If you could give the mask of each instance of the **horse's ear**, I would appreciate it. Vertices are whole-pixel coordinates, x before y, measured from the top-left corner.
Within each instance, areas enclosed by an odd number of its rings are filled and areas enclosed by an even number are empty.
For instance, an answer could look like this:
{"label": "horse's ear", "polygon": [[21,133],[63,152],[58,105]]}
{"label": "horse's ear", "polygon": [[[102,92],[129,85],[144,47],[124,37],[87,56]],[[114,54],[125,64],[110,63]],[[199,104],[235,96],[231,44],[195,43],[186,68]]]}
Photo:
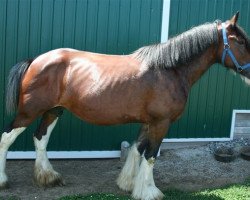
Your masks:
{"label": "horse's ear", "polygon": [[233,27],[235,26],[238,20],[239,15],[239,11],[237,11],[237,13],[232,17],[230,21]]}

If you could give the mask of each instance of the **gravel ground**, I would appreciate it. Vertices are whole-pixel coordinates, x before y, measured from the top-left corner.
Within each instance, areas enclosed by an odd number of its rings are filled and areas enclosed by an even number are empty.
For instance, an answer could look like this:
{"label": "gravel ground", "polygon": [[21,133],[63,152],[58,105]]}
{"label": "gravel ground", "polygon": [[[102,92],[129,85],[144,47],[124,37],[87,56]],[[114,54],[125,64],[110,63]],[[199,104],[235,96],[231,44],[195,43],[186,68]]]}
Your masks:
{"label": "gravel ground", "polygon": [[[154,171],[154,175],[156,184],[163,191],[169,188],[174,188],[182,190],[195,191],[203,189],[214,188],[234,183],[240,183],[250,177],[250,161],[243,160],[239,155],[233,162],[227,163],[219,162],[215,160],[212,153],[215,148],[224,145],[240,148],[249,144],[249,140],[239,140],[238,141],[223,143],[210,143],[203,146],[187,147],[172,149],[165,149],[161,151],[161,155],[157,159]],[[82,159],[80,160],[52,160],[51,162],[55,169],[62,174],[66,182],[66,186],[45,189],[36,187],[32,181],[34,161],[30,160],[9,160],[7,163],[7,172],[9,176],[10,184],[10,188],[0,192],[0,197],[6,199],[13,195],[25,200],[37,199],[42,200],[55,199],[67,195],[78,194],[101,193],[128,194],[118,189],[115,183],[115,181],[122,167],[123,163],[118,159],[89,159],[91,160]]]}

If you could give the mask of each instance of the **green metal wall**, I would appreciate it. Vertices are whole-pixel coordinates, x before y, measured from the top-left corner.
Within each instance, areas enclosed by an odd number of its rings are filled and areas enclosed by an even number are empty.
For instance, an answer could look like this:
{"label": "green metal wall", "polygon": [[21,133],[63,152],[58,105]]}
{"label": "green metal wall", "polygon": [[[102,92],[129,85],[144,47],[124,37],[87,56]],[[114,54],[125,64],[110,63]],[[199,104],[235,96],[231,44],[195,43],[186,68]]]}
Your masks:
{"label": "green metal wall", "polygon": [[[34,57],[51,49],[63,47],[68,47],[90,51],[112,54],[126,54],[144,45],[160,41],[163,0],[0,0],[0,92],[0,126],[3,127],[10,122],[11,118],[5,115],[4,96],[5,81],[10,68],[17,62],[30,57]],[[186,110],[182,118],[171,127],[168,138],[187,138],[228,137],[230,128],[232,109],[250,109],[249,95],[250,90],[241,80],[239,76],[234,75],[219,65],[214,65],[193,88],[190,95]],[[133,141],[136,137],[139,126],[135,124],[107,127],[91,125],[83,122],[66,112],[60,120],[52,134],[48,150],[112,150],[119,149],[120,142],[124,140]],[[239,22],[246,31],[250,34],[250,19],[249,15],[250,1],[246,0],[171,0],[169,31],[171,37],[199,24],[217,19],[227,20],[235,11],[240,10],[240,18]],[[32,136],[38,122],[34,122],[16,141],[11,150],[29,151],[34,150]]]}
{"label": "green metal wall", "polygon": [[[146,44],[155,43],[160,41],[162,6],[162,0],[0,0],[0,87],[0,126],[3,127],[10,122],[11,118],[5,115],[4,96],[5,81],[11,67],[17,62],[30,57],[34,57],[49,50],[61,47],[69,47],[84,50],[112,54],[126,54]],[[134,140],[137,135],[138,125],[130,125],[106,127],[89,125],[83,122],[66,112],[60,120],[52,134],[48,150],[110,150],[119,149],[121,141],[125,139],[130,141]],[[36,122],[26,131],[20,136],[10,150],[30,151],[34,150],[32,136],[38,122]]]}
{"label": "green metal wall", "polygon": [[[168,138],[203,138],[210,137],[214,138],[225,137],[229,137],[230,133],[231,118],[233,109],[250,109],[250,88],[241,79],[239,75],[235,75],[220,65],[215,65],[193,86],[184,115],[179,121],[172,126]],[[212,22],[216,19],[226,20],[230,18],[236,11],[240,11],[239,23],[246,31],[250,35],[250,0],[171,0],[169,35],[173,36],[184,31],[189,29],[194,26],[207,22]]]}

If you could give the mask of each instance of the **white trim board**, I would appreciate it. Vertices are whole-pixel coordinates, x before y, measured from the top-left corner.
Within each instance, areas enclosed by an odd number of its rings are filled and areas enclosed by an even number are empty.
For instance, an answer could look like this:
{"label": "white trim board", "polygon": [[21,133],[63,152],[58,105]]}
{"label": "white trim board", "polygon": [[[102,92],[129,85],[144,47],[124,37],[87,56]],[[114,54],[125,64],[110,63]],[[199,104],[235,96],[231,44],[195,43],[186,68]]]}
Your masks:
{"label": "white trim board", "polygon": [[[47,152],[49,159],[81,159],[100,158],[120,158],[121,152],[122,151],[49,151]],[[230,138],[182,138],[178,139],[164,139],[163,142],[200,142],[219,141],[229,141],[232,139]],[[36,152],[34,151],[9,151],[7,155],[7,159],[35,159],[36,157]],[[159,156],[159,151],[158,154]]]}
{"label": "white trim board", "polygon": [[[49,159],[78,159],[99,158],[120,158],[121,152],[119,151],[49,151],[47,152]],[[7,155],[7,159],[34,159],[36,158],[36,154],[35,151],[9,151]]]}
{"label": "white trim board", "polygon": [[165,138],[164,140],[163,138],[163,143],[168,142],[208,142],[223,141],[229,141],[233,139],[229,138],[173,138],[169,139]]}
{"label": "white trim board", "polygon": [[170,12],[170,4],[171,0],[163,0],[163,5],[162,18],[161,35],[161,43],[167,42],[169,34],[169,28]]}

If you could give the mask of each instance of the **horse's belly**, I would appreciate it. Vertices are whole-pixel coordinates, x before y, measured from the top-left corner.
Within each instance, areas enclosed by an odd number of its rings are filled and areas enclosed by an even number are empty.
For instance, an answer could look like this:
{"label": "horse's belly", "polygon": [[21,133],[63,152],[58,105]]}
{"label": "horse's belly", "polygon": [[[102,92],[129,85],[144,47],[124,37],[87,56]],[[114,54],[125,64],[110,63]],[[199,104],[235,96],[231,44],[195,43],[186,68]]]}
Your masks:
{"label": "horse's belly", "polygon": [[141,122],[148,121],[149,117],[146,112],[143,108],[143,100],[139,98],[135,98],[131,100],[128,96],[120,95],[116,95],[112,96],[108,95],[107,96],[103,94],[102,96],[84,98],[80,101],[74,101],[68,109],[80,118],[85,121],[95,124],[104,125],[119,124],[133,122]]}
{"label": "horse's belly", "polygon": [[142,122],[143,120],[141,116],[134,113],[133,114],[127,113],[122,113],[117,111],[99,110],[86,111],[84,108],[83,111],[73,112],[76,115],[81,119],[90,123],[100,125],[111,125],[128,123],[133,122]]}

